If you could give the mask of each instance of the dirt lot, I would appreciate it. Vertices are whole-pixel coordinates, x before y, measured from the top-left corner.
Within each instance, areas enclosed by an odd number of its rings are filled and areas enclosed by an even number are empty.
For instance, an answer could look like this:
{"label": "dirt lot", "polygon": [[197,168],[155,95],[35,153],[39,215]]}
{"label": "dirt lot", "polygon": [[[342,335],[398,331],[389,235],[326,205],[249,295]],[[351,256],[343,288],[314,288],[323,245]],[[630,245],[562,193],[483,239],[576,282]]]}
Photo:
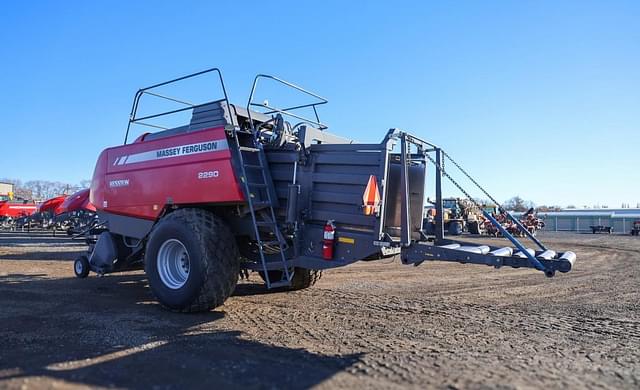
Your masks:
{"label": "dirt lot", "polygon": [[275,388],[339,387],[412,388],[544,388],[639,388],[640,378],[640,239],[626,236],[551,234],[542,237],[558,249],[573,249],[579,257],[574,271],[548,279],[533,270],[493,269],[488,267],[440,263],[412,267],[390,262],[364,263],[326,272],[316,287],[295,293],[265,293],[257,278],[239,285],[234,296],[214,312],[192,315],[165,312],[153,299],[141,272],[80,280],[73,277],[71,260],[83,249],[82,244],[40,234],[0,233],[0,388],[124,387],[147,388],[224,387]]}

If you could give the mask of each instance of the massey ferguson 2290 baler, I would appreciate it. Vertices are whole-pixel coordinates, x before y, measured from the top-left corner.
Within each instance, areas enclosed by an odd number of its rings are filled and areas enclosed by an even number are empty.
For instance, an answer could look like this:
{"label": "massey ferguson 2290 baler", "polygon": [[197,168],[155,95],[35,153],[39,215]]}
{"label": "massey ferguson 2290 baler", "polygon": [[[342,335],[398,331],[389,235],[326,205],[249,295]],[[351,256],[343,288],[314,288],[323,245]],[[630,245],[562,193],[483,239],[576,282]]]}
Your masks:
{"label": "massey ferguson 2290 baler", "polygon": [[[96,207],[101,224],[92,229],[95,238],[87,254],[74,261],[75,275],[85,278],[91,270],[99,274],[144,268],[152,291],[164,306],[176,311],[200,311],[219,306],[232,294],[240,274],[257,270],[268,288],[309,288],[320,275],[321,270],[343,266],[359,261],[399,256],[403,264],[416,264],[433,260],[501,266],[536,268],[549,276],[571,270],[576,257],[572,252],[556,253],[520,227],[538,249],[527,248],[488,214],[484,214],[514,246],[498,247],[447,240],[443,233],[441,180],[444,175],[471,199],[445,168],[444,160],[475,182],[450,156],[437,146],[399,129],[390,129],[379,144],[363,144],[328,133],[317,115],[317,106],[328,102],[319,96],[273,76],[257,75],[246,107],[230,105],[220,70],[214,68],[141,89],[135,95],[124,145],[105,149],[98,158],[90,190],[91,202]],[[163,87],[189,79],[214,74],[221,85],[222,99],[197,104],[159,93]],[[289,87],[313,101],[282,109],[254,101],[257,85],[263,80]],[[434,235],[426,235],[422,228],[427,166],[435,166],[436,226]],[[132,125],[160,126],[149,121],[183,112],[191,113],[189,124],[144,134],[128,143]],[[138,114],[141,97],[152,96],[180,104],[179,108],[142,116]],[[314,112],[313,119],[301,116],[302,108]],[[487,198],[495,200],[478,185]],[[507,214],[517,225],[521,222]]]}

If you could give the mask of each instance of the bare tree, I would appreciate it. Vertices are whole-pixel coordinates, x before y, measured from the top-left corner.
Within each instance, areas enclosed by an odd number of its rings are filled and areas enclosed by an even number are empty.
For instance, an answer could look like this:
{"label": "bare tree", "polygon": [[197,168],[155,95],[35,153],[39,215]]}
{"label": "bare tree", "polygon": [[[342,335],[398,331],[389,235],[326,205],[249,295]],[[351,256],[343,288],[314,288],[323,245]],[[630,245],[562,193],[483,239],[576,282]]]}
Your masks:
{"label": "bare tree", "polygon": [[536,207],[536,211],[539,212],[550,212],[561,211],[562,208],[560,206],[556,205],[549,206],[543,205]]}
{"label": "bare tree", "polygon": [[510,211],[523,212],[535,207],[535,204],[531,201],[526,201],[519,196],[514,196],[508,200],[503,203],[504,208]]}
{"label": "bare tree", "polygon": [[25,182],[19,179],[0,178],[0,181],[6,182],[14,184],[14,196],[18,199],[28,199],[43,200],[64,194],[69,195],[83,188],[89,187],[91,181],[86,179],[81,180],[79,184],[73,184],[55,181],[37,180],[32,180]]}

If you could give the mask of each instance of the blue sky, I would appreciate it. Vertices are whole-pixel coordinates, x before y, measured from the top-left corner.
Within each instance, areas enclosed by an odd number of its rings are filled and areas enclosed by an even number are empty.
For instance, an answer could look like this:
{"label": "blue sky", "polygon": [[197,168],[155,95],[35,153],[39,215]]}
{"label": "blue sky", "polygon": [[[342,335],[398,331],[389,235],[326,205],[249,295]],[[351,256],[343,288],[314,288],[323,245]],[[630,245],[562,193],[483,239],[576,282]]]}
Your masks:
{"label": "blue sky", "polygon": [[326,96],[330,102],[320,113],[332,132],[367,142],[378,142],[390,127],[403,128],[444,147],[501,201],[517,194],[538,204],[610,205],[640,202],[640,168],[637,162],[640,145],[640,2],[571,1],[345,2],[194,2],[187,5],[144,1],[104,3],[96,2],[10,2],[3,5],[0,15],[0,127],[3,147],[0,156],[0,177],[77,182],[91,176],[95,159],[102,149],[122,142],[133,94],[140,87],[212,66],[222,68],[231,100],[244,105],[255,73],[270,73],[295,82]]}

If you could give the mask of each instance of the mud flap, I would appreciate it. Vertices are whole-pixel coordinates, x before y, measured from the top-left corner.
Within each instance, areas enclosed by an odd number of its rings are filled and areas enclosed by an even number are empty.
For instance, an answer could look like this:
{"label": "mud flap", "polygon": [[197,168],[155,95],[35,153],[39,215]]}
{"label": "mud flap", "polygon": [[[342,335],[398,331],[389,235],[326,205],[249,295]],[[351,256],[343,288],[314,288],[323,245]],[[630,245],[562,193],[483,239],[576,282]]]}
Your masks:
{"label": "mud flap", "polygon": [[89,258],[89,263],[93,271],[99,274],[104,274],[112,271],[114,262],[118,256],[118,247],[115,240],[116,239],[112,233],[108,232],[102,232],[100,235]]}

